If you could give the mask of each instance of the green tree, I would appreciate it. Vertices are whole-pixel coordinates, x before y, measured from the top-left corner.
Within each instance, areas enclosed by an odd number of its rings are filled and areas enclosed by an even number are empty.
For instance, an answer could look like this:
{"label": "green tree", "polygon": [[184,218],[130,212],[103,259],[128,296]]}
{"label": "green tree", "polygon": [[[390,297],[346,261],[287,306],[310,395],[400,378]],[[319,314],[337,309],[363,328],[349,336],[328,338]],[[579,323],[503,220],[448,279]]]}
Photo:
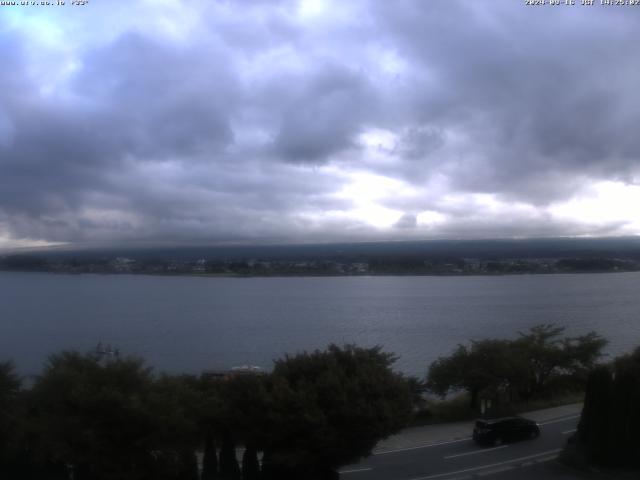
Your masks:
{"label": "green tree", "polygon": [[6,446],[6,436],[11,429],[16,420],[16,404],[20,392],[21,384],[21,380],[15,372],[14,365],[10,362],[2,362],[0,365],[0,453],[4,451],[3,446]]}
{"label": "green tree", "polygon": [[205,435],[205,440],[203,456],[203,462],[201,480],[216,480],[218,477],[218,461],[215,440],[213,433],[207,432]]}
{"label": "green tree", "polygon": [[21,385],[21,381],[15,370],[14,365],[10,362],[1,362],[0,368],[0,476],[9,476],[9,474],[18,473],[14,470],[18,468],[18,457],[22,454],[19,446],[20,442],[22,417],[19,400]]}
{"label": "green tree", "polygon": [[442,357],[431,364],[427,377],[427,388],[434,393],[443,397],[453,391],[463,390],[468,392],[470,397],[470,410],[479,412],[479,400],[481,392],[496,391],[509,385],[509,379],[516,376],[513,370],[513,352],[509,341],[501,340],[483,340],[481,341],[472,341],[470,346],[459,345],[450,357]]}
{"label": "green tree", "polygon": [[608,367],[602,366],[593,370],[588,378],[583,408],[577,431],[579,441],[588,447],[587,455],[598,463],[607,463],[612,449],[609,440],[611,425],[611,408],[612,376],[611,371]]}
{"label": "green tree", "polygon": [[596,364],[607,341],[595,332],[576,337],[562,337],[565,331],[565,327],[560,327],[550,324],[543,324],[532,327],[527,333],[520,333],[520,338],[514,342],[515,351],[519,354],[519,363],[526,368],[521,374],[518,387],[520,396],[525,399],[531,398],[545,391],[552,379],[563,375],[577,379],[585,384],[587,374]]}
{"label": "green tree", "polygon": [[71,465],[77,480],[116,479],[142,479],[152,463],[150,452],[154,449],[154,435],[157,431],[155,418],[150,410],[153,380],[150,370],[140,360],[127,358],[104,362],[92,355],[84,355],[74,352],[64,352],[50,358],[42,374],[37,380],[32,391],[34,414],[35,433],[39,441],[39,449],[55,462]]}
{"label": "green tree", "polygon": [[[244,445],[245,449],[242,460],[243,468],[243,479],[248,480],[255,477],[258,461],[257,454],[259,447],[265,443],[269,429],[266,412],[269,407],[268,376],[264,375],[242,374],[233,376],[222,383],[220,391],[223,399],[222,414],[223,431],[228,435],[222,440],[231,447],[237,442]],[[231,478],[237,478],[239,472],[233,449],[227,448],[220,460],[221,473]],[[223,469],[223,459],[225,463]]]}
{"label": "green tree", "polygon": [[459,345],[450,356],[441,357],[431,364],[427,376],[427,386],[430,391],[442,396],[462,389],[470,394],[470,410],[479,411],[479,399],[482,394],[495,398],[502,397],[509,401],[516,399],[527,400],[549,392],[550,386],[555,381],[556,386],[560,383],[567,388],[584,387],[588,373],[597,363],[607,342],[595,332],[576,337],[561,337],[566,329],[549,324],[535,326],[515,340],[490,339],[471,342],[469,346]]}
{"label": "green tree", "polygon": [[564,366],[565,370],[581,382],[586,385],[586,380],[590,372],[595,368],[602,357],[602,352],[608,343],[608,341],[598,334],[592,331],[584,335],[562,339],[562,346],[566,361]]}
{"label": "green tree", "polygon": [[204,446],[202,480],[215,480],[221,478],[220,473],[220,462],[218,456],[217,448],[221,443],[224,432],[228,425],[228,413],[226,409],[228,402],[224,400],[223,390],[226,380],[205,375],[199,378],[198,387],[200,394],[200,400],[198,408],[198,416],[200,435],[204,442]]}
{"label": "green tree", "polygon": [[[614,467],[640,467],[640,443],[637,438],[640,427],[640,413],[638,409],[640,402],[640,346],[632,354],[619,357],[613,364],[612,368],[606,367],[596,368],[589,376],[584,406],[578,427],[577,444],[570,448],[575,448],[574,454],[592,464]],[[572,451],[566,458],[573,459]]]}
{"label": "green tree", "polygon": [[613,382],[610,419],[612,428],[609,440],[613,448],[612,461],[614,465],[633,467],[640,467],[640,442],[637,437],[640,427],[640,346],[632,354],[623,356],[616,360],[614,368],[615,374]]}
{"label": "green tree", "polygon": [[376,443],[406,425],[412,410],[412,395],[407,380],[390,370],[395,358],[378,347],[366,349],[348,345],[342,348],[332,344],[327,350],[288,356],[276,362],[269,387],[270,398],[268,439],[264,443],[263,478],[307,478],[335,478],[335,471],[339,466],[353,462],[369,454]]}
{"label": "green tree", "polygon": [[197,480],[197,463],[194,451],[202,444],[199,426],[199,419],[200,393],[197,379],[189,375],[171,375],[163,374],[153,382],[148,402],[148,413],[153,417],[153,426],[152,441],[154,452],[164,452],[165,456],[171,459],[171,467],[163,466],[164,474],[169,478],[184,480]]}
{"label": "green tree", "polygon": [[242,460],[242,476],[243,480],[258,480],[260,477],[260,467],[257,454],[257,446],[249,444],[245,449]]}
{"label": "green tree", "polygon": [[221,444],[220,459],[220,478],[224,480],[240,480],[241,476],[240,469],[236,456],[236,444],[232,431],[228,430],[223,435]]}
{"label": "green tree", "polygon": [[519,355],[518,362],[523,369],[521,370],[518,388],[520,396],[526,399],[531,398],[544,387],[551,376],[558,368],[566,366],[568,359],[561,347],[561,340],[560,336],[566,328],[547,324],[533,326],[527,333],[520,333],[520,338],[514,342]]}

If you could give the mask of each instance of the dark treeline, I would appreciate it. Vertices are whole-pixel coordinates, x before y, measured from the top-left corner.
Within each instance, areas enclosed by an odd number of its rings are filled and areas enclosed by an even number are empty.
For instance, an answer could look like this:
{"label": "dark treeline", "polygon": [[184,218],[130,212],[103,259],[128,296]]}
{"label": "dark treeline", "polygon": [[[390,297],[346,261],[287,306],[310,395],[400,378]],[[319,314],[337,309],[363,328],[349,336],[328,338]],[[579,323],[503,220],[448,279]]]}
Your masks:
{"label": "dark treeline", "polygon": [[601,366],[593,371],[589,377],[583,411],[576,435],[565,452],[565,456],[570,463],[587,464],[609,467],[640,468],[640,346],[631,354],[618,358],[611,365]]}
{"label": "dark treeline", "polygon": [[[395,432],[406,424],[412,411],[412,397],[409,381],[390,370],[394,357],[376,348],[364,349],[353,346],[330,346],[327,350],[288,356],[275,362],[273,373],[218,376],[156,375],[141,360],[66,352],[52,356],[31,387],[24,388],[10,363],[0,364],[0,479],[144,480],[281,479],[320,479],[337,477],[336,468],[367,455],[379,440]],[[236,458],[236,446],[245,448],[242,458]]]}
{"label": "dark treeline", "polygon": [[0,269],[15,271],[41,271],[75,273],[195,274],[251,276],[322,275],[438,275],[594,272],[640,271],[640,238],[622,238],[580,239],[576,238],[550,239],[493,240],[390,242],[308,245],[271,245],[199,247],[80,249],[76,250],[54,249],[0,255]]}
{"label": "dark treeline", "polygon": [[147,260],[164,259],[182,262],[200,259],[239,261],[255,258],[266,258],[274,260],[335,260],[356,261],[365,258],[421,257],[440,258],[475,258],[487,261],[508,258],[536,259],[545,258],[626,258],[640,260],[640,237],[604,237],[600,238],[563,238],[515,239],[400,241],[349,243],[255,245],[144,247],[140,246],[103,248],[53,249],[28,252],[54,260],[75,258],[81,262],[91,258],[106,258],[127,257],[142,261]]}
{"label": "dark treeline", "polygon": [[604,444],[629,447],[615,450],[627,461],[640,459],[637,440],[640,373],[640,350],[608,367],[598,363],[606,341],[594,332],[574,337],[565,336],[563,327],[539,325],[513,339],[486,339],[459,346],[451,354],[432,363],[424,382],[397,374],[390,368],[396,357],[377,348],[340,347],[333,345],[326,350],[287,356],[274,362],[272,373],[179,375],[156,374],[139,359],[94,353],[62,352],[51,357],[30,387],[24,386],[11,363],[0,363],[0,479],[178,480],[338,479],[337,469],[370,454],[377,442],[407,425],[418,411],[424,391],[444,396],[461,391],[469,395],[468,413],[475,415],[482,413],[490,416],[509,405],[584,390],[589,379],[585,408],[580,427],[580,443],[589,455],[605,454],[599,460],[609,462]]}
{"label": "dark treeline", "polygon": [[48,257],[44,255],[6,255],[0,258],[0,270],[11,271],[70,273],[94,273],[113,274],[122,273],[176,275],[259,276],[300,276],[304,275],[323,276],[352,275],[484,275],[612,272],[628,272],[640,270],[640,260],[628,258],[591,257],[583,258],[538,259],[506,258],[487,260],[473,258],[403,255],[325,259],[274,259],[270,258],[214,259],[205,257],[193,260],[179,260],[164,258],[108,257],[83,256],[79,257]]}

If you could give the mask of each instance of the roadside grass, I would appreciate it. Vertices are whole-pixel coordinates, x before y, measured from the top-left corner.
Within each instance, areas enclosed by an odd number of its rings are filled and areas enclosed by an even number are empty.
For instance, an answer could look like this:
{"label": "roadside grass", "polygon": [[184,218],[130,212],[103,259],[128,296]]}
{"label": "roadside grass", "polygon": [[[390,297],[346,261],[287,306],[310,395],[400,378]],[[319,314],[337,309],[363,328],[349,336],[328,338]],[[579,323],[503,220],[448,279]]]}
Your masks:
{"label": "roadside grass", "polygon": [[453,397],[442,400],[434,398],[426,398],[422,407],[414,413],[410,426],[418,426],[468,420],[475,418],[477,415],[470,411],[469,406],[470,399],[468,393],[462,393]]}
{"label": "roadside grass", "polygon": [[500,417],[514,415],[524,412],[538,410],[583,402],[584,398],[584,392],[566,392],[545,398],[541,398],[525,402],[519,402],[496,405],[483,415],[469,409],[470,399],[468,393],[462,393],[450,398],[442,400],[435,398],[426,398],[422,407],[414,413],[410,426],[421,426],[434,424],[472,420],[479,417]]}

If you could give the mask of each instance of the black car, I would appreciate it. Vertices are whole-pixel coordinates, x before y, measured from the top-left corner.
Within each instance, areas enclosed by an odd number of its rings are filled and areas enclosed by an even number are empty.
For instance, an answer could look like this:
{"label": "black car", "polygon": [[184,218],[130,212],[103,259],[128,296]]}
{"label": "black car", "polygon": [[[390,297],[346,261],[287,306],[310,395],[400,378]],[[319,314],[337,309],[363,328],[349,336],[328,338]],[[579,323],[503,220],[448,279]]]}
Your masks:
{"label": "black car", "polygon": [[501,443],[539,437],[540,433],[539,425],[534,421],[519,417],[509,417],[507,418],[493,419],[487,420],[481,419],[476,421],[473,433],[473,438],[476,443],[494,445]]}

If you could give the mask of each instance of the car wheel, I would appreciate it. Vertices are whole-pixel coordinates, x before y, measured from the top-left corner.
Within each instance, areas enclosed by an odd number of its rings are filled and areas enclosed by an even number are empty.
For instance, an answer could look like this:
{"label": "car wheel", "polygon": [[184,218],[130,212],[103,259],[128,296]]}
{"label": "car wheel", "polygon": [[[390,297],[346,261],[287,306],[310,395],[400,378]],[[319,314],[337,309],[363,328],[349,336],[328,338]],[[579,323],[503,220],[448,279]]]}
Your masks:
{"label": "car wheel", "polygon": [[502,438],[498,436],[499,437],[496,437],[493,443],[494,446],[499,446],[503,444],[504,443]]}

